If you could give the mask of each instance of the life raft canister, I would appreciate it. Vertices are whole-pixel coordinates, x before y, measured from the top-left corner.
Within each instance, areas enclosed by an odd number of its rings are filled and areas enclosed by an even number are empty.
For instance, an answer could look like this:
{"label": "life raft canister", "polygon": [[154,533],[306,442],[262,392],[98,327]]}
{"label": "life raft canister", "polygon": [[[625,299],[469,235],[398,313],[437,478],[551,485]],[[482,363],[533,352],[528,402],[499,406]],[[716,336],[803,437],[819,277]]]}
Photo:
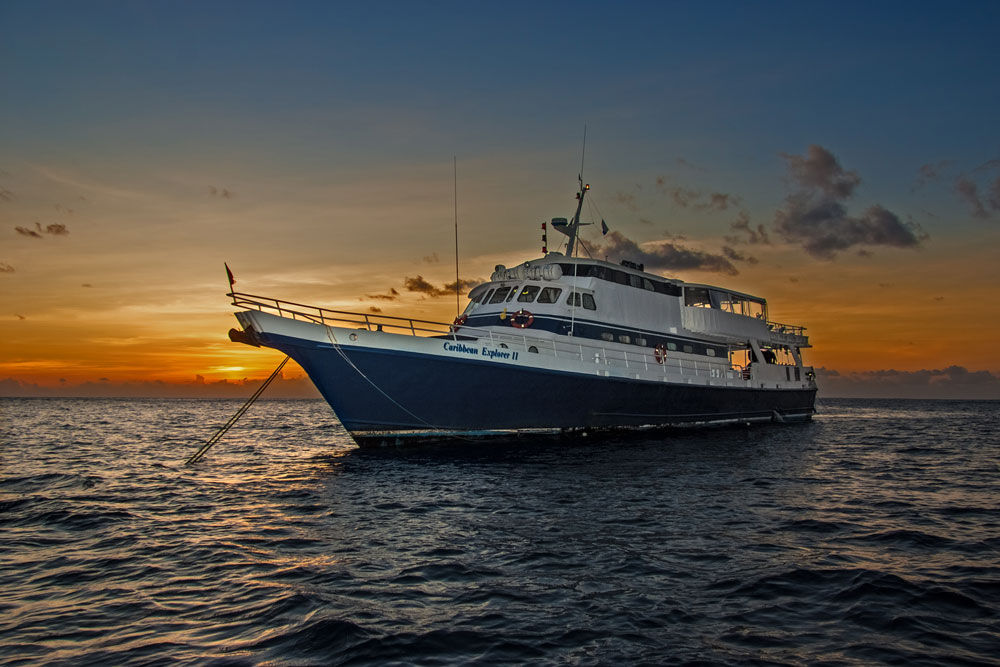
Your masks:
{"label": "life raft canister", "polygon": [[521,308],[510,316],[510,323],[512,327],[523,329],[533,325],[534,317],[532,313]]}
{"label": "life raft canister", "polygon": [[454,319],[454,321],[450,329],[452,332],[456,332],[462,326],[467,322],[468,318],[467,314],[462,314]]}
{"label": "life raft canister", "polygon": [[667,356],[667,349],[663,344],[659,344],[654,347],[654,356],[657,362],[662,365],[665,361]]}

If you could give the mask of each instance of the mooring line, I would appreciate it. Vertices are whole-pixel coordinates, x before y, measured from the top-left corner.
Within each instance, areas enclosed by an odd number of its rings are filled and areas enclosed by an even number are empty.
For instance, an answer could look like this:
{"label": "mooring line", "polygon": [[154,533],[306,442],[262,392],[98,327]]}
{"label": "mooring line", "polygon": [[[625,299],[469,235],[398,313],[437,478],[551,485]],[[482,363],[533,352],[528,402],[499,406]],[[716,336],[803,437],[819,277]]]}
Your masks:
{"label": "mooring line", "polygon": [[193,455],[184,464],[189,465],[198,462],[212,446],[218,442],[260,396],[273,380],[277,377],[289,358],[287,355],[272,373],[228,422],[224,425]]}

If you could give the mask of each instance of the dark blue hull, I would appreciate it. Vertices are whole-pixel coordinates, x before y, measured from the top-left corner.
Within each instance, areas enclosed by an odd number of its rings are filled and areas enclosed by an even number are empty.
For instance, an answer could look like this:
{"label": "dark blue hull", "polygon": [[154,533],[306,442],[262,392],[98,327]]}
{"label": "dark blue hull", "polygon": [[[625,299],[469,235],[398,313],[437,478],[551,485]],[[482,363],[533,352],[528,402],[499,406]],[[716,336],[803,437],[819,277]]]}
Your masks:
{"label": "dark blue hull", "polygon": [[493,432],[529,429],[542,430],[628,428],[702,422],[808,419],[814,410],[815,389],[760,389],[663,383],[548,370],[444,356],[359,347],[318,344],[264,334],[262,343],[282,350],[301,365],[359,445],[382,444],[410,437],[419,439],[457,433]]}

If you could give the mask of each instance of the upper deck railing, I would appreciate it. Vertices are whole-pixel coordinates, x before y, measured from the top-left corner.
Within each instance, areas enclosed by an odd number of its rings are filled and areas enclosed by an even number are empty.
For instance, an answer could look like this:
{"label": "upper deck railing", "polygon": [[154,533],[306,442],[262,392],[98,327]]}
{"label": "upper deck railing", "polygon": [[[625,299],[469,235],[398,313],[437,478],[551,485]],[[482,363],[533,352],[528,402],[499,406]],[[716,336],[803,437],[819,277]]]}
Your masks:
{"label": "upper deck railing", "polygon": [[226,295],[232,297],[234,306],[249,309],[275,313],[282,317],[331,326],[363,328],[372,331],[389,331],[393,333],[408,333],[415,336],[437,336],[451,333],[451,325],[439,322],[331,309],[244,293],[233,292]]}
{"label": "upper deck railing", "polygon": [[[244,309],[275,313],[282,317],[329,326],[346,327],[416,336],[486,341],[495,346],[529,354],[534,353],[557,358],[591,362],[604,369],[615,368],[631,373],[639,371],[648,379],[669,375],[700,378],[704,382],[724,382],[729,385],[748,386],[752,384],[750,371],[733,365],[725,356],[711,362],[682,357],[679,353],[669,352],[658,357],[652,348],[629,349],[624,346],[609,347],[588,339],[570,341],[533,335],[527,331],[513,328],[508,332],[491,328],[481,328],[408,318],[336,310],[266,297],[234,292],[229,294],[234,305]],[[608,370],[600,370],[600,374],[608,374]]]}

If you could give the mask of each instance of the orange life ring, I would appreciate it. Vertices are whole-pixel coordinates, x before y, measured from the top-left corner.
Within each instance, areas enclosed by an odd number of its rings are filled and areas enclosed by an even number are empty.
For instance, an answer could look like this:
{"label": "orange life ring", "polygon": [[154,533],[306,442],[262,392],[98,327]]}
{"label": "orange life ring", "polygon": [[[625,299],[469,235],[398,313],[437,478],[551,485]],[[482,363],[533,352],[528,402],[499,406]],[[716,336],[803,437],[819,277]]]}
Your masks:
{"label": "orange life ring", "polygon": [[667,349],[663,344],[659,344],[654,347],[654,356],[657,362],[662,365],[665,361],[667,356]]}
{"label": "orange life ring", "polygon": [[455,332],[468,321],[468,317],[465,313],[453,319],[455,320],[450,328],[451,332]]}
{"label": "orange life ring", "polygon": [[533,314],[521,308],[510,316],[510,323],[512,327],[523,329],[532,325],[534,320]]}

